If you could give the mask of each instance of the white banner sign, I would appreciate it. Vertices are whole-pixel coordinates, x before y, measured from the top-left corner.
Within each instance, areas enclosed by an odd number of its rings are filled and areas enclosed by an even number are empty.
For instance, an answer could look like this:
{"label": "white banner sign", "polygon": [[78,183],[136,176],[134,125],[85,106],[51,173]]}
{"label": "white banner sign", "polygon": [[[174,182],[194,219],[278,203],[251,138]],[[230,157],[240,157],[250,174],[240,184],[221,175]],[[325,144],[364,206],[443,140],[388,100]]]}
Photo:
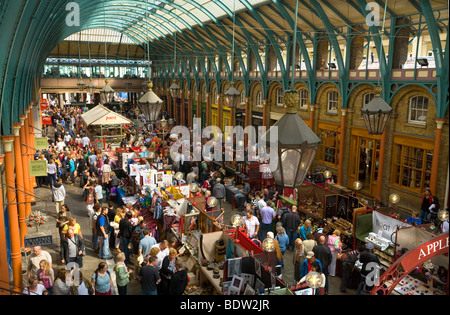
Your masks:
{"label": "white banner sign", "polygon": [[410,227],[411,225],[403,221],[393,218],[389,216],[373,210],[373,232],[378,234],[378,235],[387,239],[391,241],[391,235],[399,228],[406,227]]}

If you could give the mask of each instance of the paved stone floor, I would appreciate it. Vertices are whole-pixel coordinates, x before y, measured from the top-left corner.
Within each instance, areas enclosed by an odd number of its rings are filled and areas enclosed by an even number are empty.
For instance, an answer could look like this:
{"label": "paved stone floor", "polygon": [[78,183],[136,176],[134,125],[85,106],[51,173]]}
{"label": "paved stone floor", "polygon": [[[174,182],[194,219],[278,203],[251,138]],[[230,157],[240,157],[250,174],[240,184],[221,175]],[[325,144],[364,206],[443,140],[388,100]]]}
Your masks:
{"label": "paved stone floor", "polygon": [[[86,243],[86,255],[84,258],[82,271],[85,276],[91,276],[101,260],[93,250],[91,240],[92,234],[89,223],[86,206],[82,198],[82,190],[77,182],[74,185],[64,184],[67,193],[65,202],[77,220],[81,227],[82,233]],[[55,222],[56,213],[54,205],[51,201],[49,188],[44,186],[40,188],[35,188],[36,203],[31,209],[42,211],[48,215],[48,222],[40,229],[45,230],[52,230],[53,244],[50,246],[43,246],[43,249],[49,251],[52,256],[55,273],[64,266],[61,262],[59,245],[60,241]],[[292,257],[292,252],[286,252],[284,258],[285,266],[282,271],[282,278],[286,283],[290,284],[294,283]],[[339,292],[340,277],[329,277],[329,295],[343,294]],[[136,280],[132,280],[128,286],[128,295],[138,295],[141,293],[140,288],[140,283]],[[225,214],[224,218],[225,222],[229,221],[232,215],[238,212],[231,209],[231,205],[225,202]],[[107,261],[111,271],[114,266],[114,262],[112,259]],[[348,290],[346,294],[354,294],[354,290]],[[26,268],[25,257],[24,258],[24,269]],[[113,252],[114,256],[117,253]]]}

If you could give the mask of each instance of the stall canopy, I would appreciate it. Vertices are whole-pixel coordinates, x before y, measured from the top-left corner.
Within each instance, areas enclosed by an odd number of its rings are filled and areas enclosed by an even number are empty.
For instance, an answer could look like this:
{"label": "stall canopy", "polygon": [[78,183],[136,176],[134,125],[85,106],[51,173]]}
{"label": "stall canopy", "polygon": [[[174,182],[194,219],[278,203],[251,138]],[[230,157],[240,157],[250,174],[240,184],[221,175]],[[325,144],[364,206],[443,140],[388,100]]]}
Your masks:
{"label": "stall canopy", "polygon": [[132,121],[113,111],[109,109],[102,105],[99,105],[85,113],[81,115],[87,126],[94,125],[116,125],[133,124]]}

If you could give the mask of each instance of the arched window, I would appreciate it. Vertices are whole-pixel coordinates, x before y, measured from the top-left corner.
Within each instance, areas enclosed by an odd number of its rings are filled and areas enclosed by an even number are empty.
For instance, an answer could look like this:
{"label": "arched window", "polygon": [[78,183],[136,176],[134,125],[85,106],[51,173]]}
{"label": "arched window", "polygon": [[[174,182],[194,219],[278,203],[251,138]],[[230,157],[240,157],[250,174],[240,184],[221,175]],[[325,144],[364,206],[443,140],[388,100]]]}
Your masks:
{"label": "arched window", "polygon": [[243,90],[240,95],[240,104],[245,104],[245,90]]}
{"label": "arched window", "polygon": [[284,95],[283,92],[282,88],[277,88],[276,93],[276,105],[279,106],[283,106]]}
{"label": "arched window", "polygon": [[307,109],[308,105],[308,90],[306,89],[302,89],[300,90],[299,91],[299,109]]}
{"label": "arched window", "polygon": [[334,91],[332,91],[328,92],[328,93],[327,112],[332,113],[337,113],[338,103],[338,92]]}
{"label": "arched window", "polygon": [[262,96],[262,92],[258,92],[257,94],[256,101],[256,106],[261,107],[263,106]]}
{"label": "arched window", "polygon": [[415,96],[410,98],[408,116],[408,122],[411,123],[416,124],[425,125],[426,123],[428,104],[428,98],[423,96]]}

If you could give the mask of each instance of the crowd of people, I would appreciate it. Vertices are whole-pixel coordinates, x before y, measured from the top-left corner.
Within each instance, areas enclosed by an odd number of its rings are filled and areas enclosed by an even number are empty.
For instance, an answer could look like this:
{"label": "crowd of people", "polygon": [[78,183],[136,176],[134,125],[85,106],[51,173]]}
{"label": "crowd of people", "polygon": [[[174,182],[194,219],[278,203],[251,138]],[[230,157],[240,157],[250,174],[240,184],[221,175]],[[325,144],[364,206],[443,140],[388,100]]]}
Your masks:
{"label": "crowd of people", "polygon": [[[119,206],[115,196],[115,189],[120,185],[120,180],[114,170],[119,168],[111,156],[114,150],[109,146],[103,150],[98,150],[89,138],[81,116],[83,109],[72,107],[60,108],[52,105],[46,113],[53,118],[54,137],[48,136],[48,149],[36,152],[35,159],[47,160],[47,176],[35,178],[39,187],[48,186],[55,206],[56,222],[60,237],[60,261],[66,267],[57,272],[53,271],[51,255],[40,248],[35,248],[29,260],[28,273],[29,286],[24,290],[24,294],[85,294],[110,295],[117,288],[117,294],[126,295],[129,282],[134,279],[140,280],[143,295],[182,295],[189,281],[186,268],[179,257],[177,239],[157,239],[146,227],[138,205],[126,204]],[[329,277],[337,277],[337,262],[341,261],[341,292],[345,292],[350,283],[351,271],[357,259],[364,265],[357,293],[369,292],[371,288],[365,286],[365,266],[370,263],[380,263],[370,243],[356,250],[346,247],[341,238],[341,231],[325,229],[315,230],[310,220],[303,220],[296,206],[291,206],[278,198],[280,192],[266,187],[254,192],[248,181],[244,181],[242,187],[236,195],[234,207],[242,216],[242,224],[249,238],[259,246],[267,238],[273,239],[277,250],[277,262],[283,269],[287,263],[292,264],[296,283],[303,284],[309,272],[318,272],[322,279],[322,286],[317,290],[317,294],[327,294],[329,290]],[[142,128],[137,124],[128,128],[119,147],[143,147],[144,156],[147,148],[154,150],[157,162],[174,171],[183,173],[185,178],[177,183],[197,183],[201,188],[199,195],[204,196],[209,211],[208,199],[214,196],[218,201],[218,207],[224,210],[226,195],[224,183],[226,172],[223,168],[209,161],[196,162],[183,155],[178,159],[173,159],[166,148],[172,144],[169,133],[162,138],[157,125],[145,124]],[[81,272],[87,244],[80,225],[66,203],[65,184],[78,184],[81,189],[92,238],[88,241],[100,260],[98,267],[90,276],[85,277]],[[430,197],[428,190],[424,196],[421,215],[414,213],[410,222],[430,219],[429,213],[435,213],[437,198]],[[111,273],[105,260],[114,259],[115,286],[112,280]],[[292,262],[284,260],[286,252],[291,252]]]}

